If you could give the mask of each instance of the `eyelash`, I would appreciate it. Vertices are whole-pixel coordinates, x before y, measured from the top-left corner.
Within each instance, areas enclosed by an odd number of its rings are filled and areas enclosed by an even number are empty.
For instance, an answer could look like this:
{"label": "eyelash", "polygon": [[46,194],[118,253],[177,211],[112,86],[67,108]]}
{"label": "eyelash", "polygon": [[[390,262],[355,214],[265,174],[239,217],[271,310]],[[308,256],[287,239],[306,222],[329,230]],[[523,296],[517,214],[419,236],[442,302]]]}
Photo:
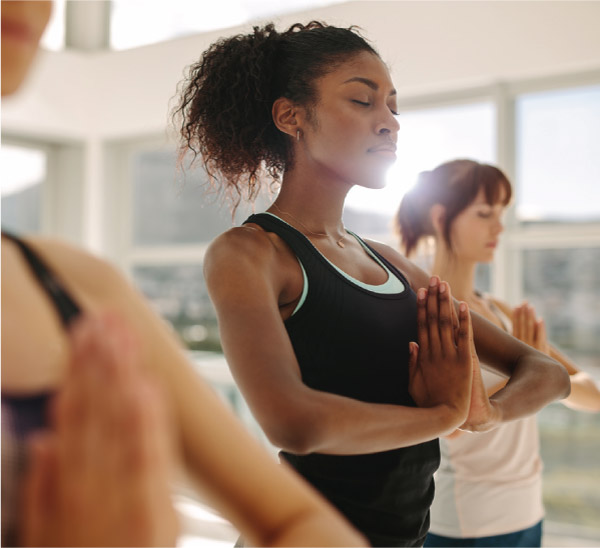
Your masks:
{"label": "eyelash", "polygon": [[[351,101],[362,106],[366,107],[370,106],[370,103],[357,100],[353,100]],[[391,113],[395,116],[399,115],[399,113],[391,109],[390,108]]]}

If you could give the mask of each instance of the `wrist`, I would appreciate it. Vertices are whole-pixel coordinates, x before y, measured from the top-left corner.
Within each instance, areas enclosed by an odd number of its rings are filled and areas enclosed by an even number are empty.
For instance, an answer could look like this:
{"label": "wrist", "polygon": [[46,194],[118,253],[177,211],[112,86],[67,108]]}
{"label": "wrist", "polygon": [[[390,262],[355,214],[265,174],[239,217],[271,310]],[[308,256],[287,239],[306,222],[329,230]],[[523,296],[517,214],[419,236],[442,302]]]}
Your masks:
{"label": "wrist", "polygon": [[437,413],[440,432],[439,436],[444,436],[450,434],[463,425],[467,417],[467,412],[456,407],[446,404],[440,404],[431,409]]}
{"label": "wrist", "polygon": [[484,420],[478,423],[466,423],[460,428],[473,432],[478,432],[478,433],[490,431],[500,425],[503,421],[503,417],[502,404],[499,402],[490,398],[488,412]]}

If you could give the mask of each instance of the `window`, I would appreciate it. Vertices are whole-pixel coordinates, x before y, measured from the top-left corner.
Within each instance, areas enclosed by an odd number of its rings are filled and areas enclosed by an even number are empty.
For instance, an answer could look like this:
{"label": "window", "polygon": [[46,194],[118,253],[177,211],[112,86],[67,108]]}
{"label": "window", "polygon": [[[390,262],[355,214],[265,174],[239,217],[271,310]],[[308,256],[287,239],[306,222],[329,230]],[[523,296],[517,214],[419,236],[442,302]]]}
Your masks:
{"label": "window", "polygon": [[517,216],[524,221],[540,222],[549,221],[591,221],[600,219],[600,85],[534,93],[518,96],[516,103],[516,173],[519,183],[517,195]]}
{"label": "window", "polygon": [[[117,230],[119,240],[129,242],[126,261],[134,281],[164,319],[170,323],[190,350],[221,351],[218,333],[216,315],[206,289],[202,270],[203,258],[207,246],[215,237],[235,225],[239,225],[252,211],[251,207],[241,205],[233,219],[230,208],[210,186],[202,168],[198,166],[181,174],[176,167],[176,156],[173,147],[156,143],[130,143],[118,148],[128,167],[129,179],[126,186],[130,189],[130,211],[126,211],[122,230]],[[256,207],[261,210],[268,196],[259,197]]]}
{"label": "window", "polygon": [[43,184],[47,176],[47,153],[44,149],[7,144],[3,144],[0,150],[0,157],[2,168],[1,207],[2,226],[17,233],[40,232],[42,227],[42,200]]}
{"label": "window", "polygon": [[[567,249],[536,249],[522,251],[524,295],[535,307],[538,314],[545,318],[549,339],[583,369],[600,382],[600,257],[600,248],[571,248]],[[600,507],[600,496],[597,483],[590,478],[600,478],[600,463],[597,457],[600,452],[600,415],[574,411],[557,402],[539,413],[542,458],[544,462],[544,500],[548,521],[560,524],[576,524],[589,533],[591,538],[600,539],[600,525],[597,518]]]}

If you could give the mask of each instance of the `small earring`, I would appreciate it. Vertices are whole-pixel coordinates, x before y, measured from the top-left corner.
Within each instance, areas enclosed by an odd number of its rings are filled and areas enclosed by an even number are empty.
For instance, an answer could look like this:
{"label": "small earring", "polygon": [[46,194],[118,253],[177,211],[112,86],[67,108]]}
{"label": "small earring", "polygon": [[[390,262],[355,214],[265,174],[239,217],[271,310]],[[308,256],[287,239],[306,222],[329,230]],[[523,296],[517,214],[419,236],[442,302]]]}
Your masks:
{"label": "small earring", "polygon": [[296,133],[297,142],[298,141],[300,141],[300,130],[298,129]]}

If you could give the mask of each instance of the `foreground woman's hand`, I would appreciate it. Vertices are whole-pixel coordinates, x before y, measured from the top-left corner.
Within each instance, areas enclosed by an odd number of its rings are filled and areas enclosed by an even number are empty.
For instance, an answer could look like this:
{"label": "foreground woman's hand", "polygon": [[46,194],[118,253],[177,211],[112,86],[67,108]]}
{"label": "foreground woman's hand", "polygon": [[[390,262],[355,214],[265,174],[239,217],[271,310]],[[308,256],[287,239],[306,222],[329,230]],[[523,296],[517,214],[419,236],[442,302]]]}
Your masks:
{"label": "foreground woman's hand", "polygon": [[475,349],[472,332],[470,337],[471,357],[473,372],[472,388],[468,415],[466,421],[459,429],[472,432],[479,432],[486,431],[494,427],[497,423],[499,419],[497,411],[489,397],[482,378],[479,359]]}
{"label": "foreground woman's hand", "polygon": [[458,329],[455,329],[453,318],[453,305],[449,285],[445,282],[440,282],[438,276],[432,276],[428,290],[419,289],[417,296],[418,345],[411,342],[411,355],[409,363],[409,386],[410,394],[419,407],[447,406],[450,412],[455,414],[460,425],[466,419],[470,403],[473,371],[472,362],[472,333],[470,316],[466,303],[461,303],[458,321]]}
{"label": "foreground woman's hand", "polygon": [[70,332],[72,353],[70,371],[63,387],[53,402],[50,430],[36,436],[31,443],[30,460],[24,488],[21,533],[22,544],[34,546],[175,546],[178,525],[168,489],[172,454],[164,402],[157,388],[140,370],[137,347],[126,326],[115,316],[80,318]]}

